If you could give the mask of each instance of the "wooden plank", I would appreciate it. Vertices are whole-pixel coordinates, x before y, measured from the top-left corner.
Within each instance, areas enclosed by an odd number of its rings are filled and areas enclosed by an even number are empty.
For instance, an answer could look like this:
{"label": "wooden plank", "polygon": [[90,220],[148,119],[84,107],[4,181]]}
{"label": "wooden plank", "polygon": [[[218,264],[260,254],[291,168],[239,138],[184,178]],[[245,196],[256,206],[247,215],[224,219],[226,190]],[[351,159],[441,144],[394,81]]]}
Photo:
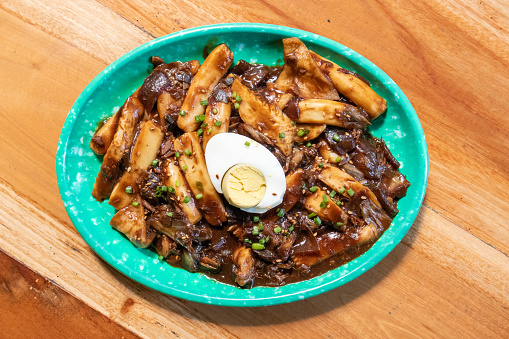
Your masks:
{"label": "wooden plank", "polygon": [[[156,36],[184,28],[224,21],[257,21],[290,25],[324,35],[347,45],[382,67],[401,87],[414,105],[423,125],[430,149],[431,170],[428,197],[430,206],[489,244],[509,254],[509,228],[503,216],[509,214],[509,190],[498,182],[507,182],[509,163],[509,147],[504,138],[504,131],[509,128],[509,118],[502,112],[507,105],[504,96],[509,83],[509,69],[505,66],[509,58],[505,52],[509,39],[507,32],[508,10],[503,1],[491,1],[469,6],[454,1],[384,5],[379,4],[339,6],[324,1],[322,8],[335,8],[346,21],[331,18],[326,21],[323,15],[308,15],[319,11],[313,3],[303,3],[291,12],[284,11],[267,3],[252,1],[240,5],[222,6],[218,17],[218,7],[205,1],[194,2],[186,1],[171,5],[140,3],[134,0],[120,4],[109,0],[102,0],[101,5],[90,0],[71,7],[48,1],[36,0],[22,3],[7,1],[1,5],[27,22],[33,23],[53,36],[96,58],[110,62],[128,50]],[[113,34],[92,33],[99,23],[108,22],[100,31],[109,31]],[[370,26],[352,18],[371,17]],[[472,212],[472,207],[487,204],[492,207]],[[489,77],[482,76],[476,71],[480,67]],[[90,16],[92,20],[79,20],[80,16]],[[447,100],[442,99],[447,92]]]}
{"label": "wooden plank", "polygon": [[[509,8],[504,0],[470,2],[453,0],[422,2],[403,1],[391,3],[322,1],[319,6],[309,1],[280,2],[279,6],[260,0],[236,2],[228,5],[212,0],[161,2],[87,0],[71,4],[41,0],[16,1],[6,0],[0,4],[0,21],[2,25],[0,113],[0,197],[0,249],[84,302],[83,313],[90,306],[116,323],[144,337],[176,336],[185,337],[308,337],[369,336],[482,337],[505,337],[508,331],[509,229],[507,222],[509,214],[509,146],[504,137],[509,128],[508,105],[505,95],[509,84],[508,54]],[[426,200],[417,220],[402,244],[376,267],[351,283],[324,295],[297,303],[260,309],[234,309],[201,305],[162,295],[130,280],[103,263],[80,238],[70,222],[60,201],[54,172],[55,154],[61,126],[73,102],[89,81],[105,66],[129,50],[154,37],[185,28],[207,24],[234,21],[257,21],[292,26],[323,35],[351,47],[378,65],[396,81],[412,102],[424,127],[430,151],[431,169]]]}
{"label": "wooden plank", "polygon": [[[377,266],[353,282],[324,295],[297,303],[266,308],[261,313],[259,309],[218,307],[198,304],[169,297],[138,284],[120,274],[99,259],[76,233],[62,222],[28,198],[17,195],[5,182],[0,180],[0,191],[5,192],[0,207],[0,223],[3,236],[0,240],[0,247],[10,255],[20,260],[33,270],[50,279],[79,299],[139,335],[153,337],[169,331],[185,336],[249,337],[260,334],[258,328],[250,325],[270,326],[270,336],[283,337],[290,331],[306,337],[310,327],[318,337],[347,332],[356,335],[380,332],[395,336],[399,333],[415,334],[425,333],[429,336],[439,333],[503,335],[509,316],[504,310],[508,306],[509,268],[507,256],[477,239],[429,208],[423,207],[414,227],[401,245]],[[35,257],[24,248],[32,248],[40,255]],[[363,327],[347,326],[353,323],[361,323],[364,318]],[[20,215],[11,216],[8,211],[19,211]],[[25,244],[22,249],[14,244]]]}
{"label": "wooden plank", "polygon": [[[0,148],[2,152],[0,159],[0,169],[1,177],[31,196],[45,206],[57,206],[61,204],[55,177],[55,157],[61,128],[68,112],[81,91],[107,64],[92,57],[80,50],[50,35],[12,15],[0,9],[0,21],[3,29],[0,53],[0,77],[2,81],[2,89],[0,93]],[[64,210],[54,209],[60,219],[68,217]],[[36,48],[42,41],[46,48]]]}
{"label": "wooden plank", "polygon": [[5,338],[25,337],[30,338],[46,338],[83,337],[106,338],[138,338],[133,334],[63,290],[52,282],[38,275],[22,264],[11,258],[0,250],[0,285],[0,302],[3,310],[0,314],[0,327],[2,332],[1,336]]}
{"label": "wooden plank", "polygon": [[[58,2],[46,0],[27,0],[22,3],[15,0],[4,0],[0,6],[2,8],[24,21],[33,25],[57,39],[80,49],[101,61],[105,61],[109,64],[130,50],[154,38],[154,36],[142,28],[124,18],[120,15],[107,9],[98,2],[90,0],[82,1],[78,4],[67,2]],[[44,50],[52,50],[47,48]]]}

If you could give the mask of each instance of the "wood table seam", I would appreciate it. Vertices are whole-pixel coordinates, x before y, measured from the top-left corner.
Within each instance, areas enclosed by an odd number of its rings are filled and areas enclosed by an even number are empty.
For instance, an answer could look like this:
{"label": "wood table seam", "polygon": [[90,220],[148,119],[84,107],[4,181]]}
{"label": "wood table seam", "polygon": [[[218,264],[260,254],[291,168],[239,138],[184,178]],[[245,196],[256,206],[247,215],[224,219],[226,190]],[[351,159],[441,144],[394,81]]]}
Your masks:
{"label": "wood table seam", "polygon": [[428,209],[442,217],[449,222],[454,225],[460,228],[485,244],[497,251],[501,253],[505,256],[509,258],[509,254],[506,253],[500,249],[482,239],[474,234],[463,227],[458,223],[452,220],[446,216],[430,206],[427,205],[423,203],[422,206],[423,206]]}

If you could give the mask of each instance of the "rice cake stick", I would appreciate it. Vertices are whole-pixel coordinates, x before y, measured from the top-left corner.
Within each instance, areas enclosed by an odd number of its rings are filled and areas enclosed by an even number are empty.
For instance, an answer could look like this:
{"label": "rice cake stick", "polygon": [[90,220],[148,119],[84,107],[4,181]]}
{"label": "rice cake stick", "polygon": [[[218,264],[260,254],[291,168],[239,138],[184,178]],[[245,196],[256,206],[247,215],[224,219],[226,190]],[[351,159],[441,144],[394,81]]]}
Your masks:
{"label": "rice cake stick", "polygon": [[[195,200],[192,195],[192,193],[186,180],[180,169],[175,163],[175,158],[169,158],[164,166],[165,178],[163,182],[165,186],[167,186],[169,191],[175,190],[175,199],[183,211],[187,216],[191,224],[197,223],[202,217],[202,215],[196,206]],[[186,199],[187,196],[190,199]]]}
{"label": "rice cake stick", "polygon": [[110,225],[118,231],[126,235],[131,242],[138,247],[145,248],[151,244],[156,235],[156,232],[150,230],[147,226],[145,220],[144,208],[140,201],[139,195],[136,195],[134,199],[136,206],[130,204],[115,213],[110,222]]}
{"label": "rice cake stick", "polygon": [[368,188],[360,183],[347,173],[343,170],[337,167],[328,165],[320,171],[318,175],[318,179],[331,188],[340,194],[348,197],[354,195],[350,193],[353,191],[354,194],[359,191],[364,190],[367,192],[367,196],[376,206],[380,208],[381,206],[373,192]]}
{"label": "rice cake stick", "polygon": [[204,215],[207,222],[213,225],[218,226],[227,220],[226,215],[226,211],[222,201],[219,195],[215,189],[210,179],[206,165],[203,151],[200,144],[198,136],[195,132],[188,132],[174,140],[175,151],[180,153],[178,160],[180,167],[183,171],[185,177],[194,196],[197,205]]}
{"label": "rice cake stick", "polygon": [[117,130],[109,147],[103,159],[102,165],[93,187],[92,195],[96,200],[101,201],[109,197],[120,174],[119,164],[124,154],[128,152],[133,141],[135,131],[135,127],[144,112],[144,107],[137,97],[132,96],[127,99],[122,108],[122,112],[118,124]]}
{"label": "rice cake stick", "polygon": [[[156,159],[164,134],[161,127],[151,120],[141,123],[141,128],[131,154],[128,170],[124,172],[120,180],[115,186],[109,200],[109,204],[118,210],[132,203],[134,195],[138,189],[136,183],[137,181],[149,167],[154,159]],[[131,193],[127,193],[126,190],[129,186]]]}
{"label": "rice cake stick", "polygon": [[326,59],[315,53],[310,51],[310,53],[323,72],[329,76],[338,92],[345,96],[358,106],[363,108],[369,115],[371,119],[374,119],[386,111],[387,107],[386,100],[381,97],[364,81],[347,70],[343,69],[338,65],[327,59]]}
{"label": "rice cake stick", "polygon": [[115,133],[117,129],[118,123],[121,113],[121,108],[115,114],[106,120],[103,124],[95,133],[90,142],[90,148],[98,155],[104,155],[109,147],[114,137]]}
{"label": "rice cake stick", "polygon": [[237,92],[241,99],[238,111],[241,118],[245,123],[251,126],[273,141],[276,146],[282,151],[285,156],[291,155],[294,138],[296,131],[291,121],[276,105],[267,103],[256,96],[254,92],[241,83],[237,77],[232,84],[232,90]]}
{"label": "rice cake stick", "polygon": [[214,101],[208,105],[206,110],[205,117],[205,121],[206,125],[203,129],[203,150],[205,150],[208,142],[215,134],[228,132],[230,118],[231,112],[231,104],[217,101]]}
{"label": "rice cake stick", "polygon": [[299,118],[295,120],[297,123],[324,124],[347,128],[359,128],[368,123],[369,123],[362,115],[357,107],[336,101],[319,99],[308,99],[299,102]]}
{"label": "rice cake stick", "polygon": [[192,81],[190,87],[182,105],[181,110],[185,112],[185,115],[179,115],[177,122],[179,127],[186,132],[195,131],[201,123],[201,121],[197,121],[196,117],[204,114],[206,104],[204,104],[209,97],[215,87],[230,67],[233,61],[234,55],[225,44],[221,44],[214,49],[205,60],[199,69]]}
{"label": "rice cake stick", "polygon": [[283,39],[284,49],[284,58],[285,64],[281,73],[276,82],[276,87],[285,92],[292,91],[304,99],[316,98],[334,100],[339,100],[339,96],[331,81],[318,66],[305,45],[300,39],[294,37]]}

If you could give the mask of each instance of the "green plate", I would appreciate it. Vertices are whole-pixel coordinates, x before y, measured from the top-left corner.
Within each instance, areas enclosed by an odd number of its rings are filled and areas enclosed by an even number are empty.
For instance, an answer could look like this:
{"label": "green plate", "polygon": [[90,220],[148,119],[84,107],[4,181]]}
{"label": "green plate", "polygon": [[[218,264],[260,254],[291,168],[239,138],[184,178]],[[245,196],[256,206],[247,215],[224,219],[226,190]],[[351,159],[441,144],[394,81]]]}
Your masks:
{"label": "green plate", "polygon": [[[315,34],[291,28],[264,24],[242,23],[238,24],[221,24],[188,29],[153,40],[129,52],[104,69],[84,90],[77,99],[67,117],[62,130],[58,147],[56,165],[59,188],[64,205],[74,225],[81,235],[99,256],[122,273],[142,284],[169,295],[203,303],[230,306],[263,306],[279,304],[300,300],[323,293],[351,281],[378,263],[400,242],[411,226],[420,208],[426,189],[428,174],[428,153],[424,134],[417,116],[409,101],[398,86],[378,67],[354,51],[338,43]],[[226,43],[235,54],[235,62],[240,59],[269,65],[282,64],[283,46],[281,40],[287,37],[299,37],[310,49],[348,69],[355,71],[371,82],[375,91],[387,100],[388,108],[387,113],[375,121],[371,128],[373,134],[383,138],[401,164],[401,170],[411,183],[406,197],[399,201],[400,212],[390,227],[370,250],[356,259],[338,268],[309,280],[280,287],[258,287],[248,290],[217,282],[200,273],[190,273],[159,261],[156,254],[149,250],[136,248],[124,237],[108,225],[115,211],[107,202],[99,203],[91,196],[92,188],[102,160],[90,150],[89,143],[98,120],[114,113],[134,90],[140,86],[148,73],[150,56],[161,56],[167,61],[196,59],[203,61],[202,53],[205,45],[213,47],[219,43]]]}

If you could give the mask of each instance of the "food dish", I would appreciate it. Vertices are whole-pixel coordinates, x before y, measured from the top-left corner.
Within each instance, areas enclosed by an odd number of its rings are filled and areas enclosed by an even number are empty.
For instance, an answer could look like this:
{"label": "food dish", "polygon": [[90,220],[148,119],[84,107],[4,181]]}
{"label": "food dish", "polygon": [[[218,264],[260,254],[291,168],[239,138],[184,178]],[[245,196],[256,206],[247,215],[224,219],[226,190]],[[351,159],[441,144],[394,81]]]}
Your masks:
{"label": "food dish", "polygon": [[[120,270],[139,281],[164,292],[197,301],[236,306],[246,305],[257,306],[293,301],[325,291],[348,281],[373,265],[390,251],[408,230],[422,201],[427,177],[427,152],[422,130],[410,105],[402,93],[387,76],[360,56],[340,45],[306,32],[267,25],[242,24],[238,25],[215,26],[188,31],[182,35],[172,36],[157,40],[130,53],[107,69],[83,92],[69,116],[63,130],[57,163],[60,187],[64,202],[78,230],[100,255]],[[136,63],[153,55],[160,55],[171,60],[177,58],[168,54],[187,47],[195,55],[199,53],[197,47],[211,36],[215,36],[235,49],[247,51],[242,38],[254,41],[253,47],[259,56],[255,61],[268,64],[267,55],[278,53],[277,41],[283,37],[298,36],[319,54],[359,73],[368,79],[387,100],[390,114],[372,128],[375,135],[385,129],[387,133],[386,141],[404,165],[403,171],[417,190],[409,190],[410,201],[399,206],[402,212],[381,239],[364,255],[344,266],[308,281],[272,289],[256,288],[250,291],[234,289],[212,282],[201,276],[186,276],[186,272],[170,271],[151,276],[154,270],[167,271],[146,258],[156,259],[144,250],[131,251],[119,256],[119,246],[111,246],[126,240],[104,230],[84,225],[83,216],[100,223],[107,223],[108,208],[99,207],[88,199],[83,199],[82,190],[84,181],[90,180],[90,169],[83,157],[94,156],[78,146],[84,142],[83,122],[88,123],[90,128],[94,120],[99,119],[97,107],[104,109],[99,113],[107,114],[107,93],[101,93],[97,85],[101,81],[115,88],[117,94],[122,92],[122,85],[136,81],[128,77],[138,77],[137,85],[144,76]],[[115,67],[128,67],[136,72],[117,71]],[[405,153],[404,145],[410,145],[414,151]],[[167,49],[168,45],[178,42],[178,48]],[[136,88],[124,89],[125,97]],[[392,120],[398,120],[394,129],[389,126]],[[79,193],[81,198],[78,202],[73,195]],[[82,157],[75,163],[71,162],[78,156]],[[110,71],[116,72],[114,81]],[[398,131],[399,137],[394,136],[394,130]],[[76,124],[77,119],[83,119],[80,124]],[[412,163],[417,165],[412,171]],[[105,242],[101,236],[110,240]],[[99,106],[93,107],[98,100]],[[104,219],[98,221],[98,215]],[[385,236],[391,232],[390,238]]]}
{"label": "food dish", "polygon": [[410,183],[398,170],[400,165],[382,140],[374,137],[367,130],[368,126],[387,110],[386,101],[373,91],[366,80],[309,50],[299,38],[284,38],[284,65],[271,67],[240,60],[232,66],[234,53],[224,44],[217,45],[201,64],[198,60],[167,61],[157,56],[150,57],[154,69],[117,112],[96,131],[90,142],[91,150],[104,157],[91,194],[100,202],[108,195],[110,203],[117,211],[110,221],[111,226],[126,236],[136,247],[153,249],[162,261],[192,272],[201,272],[216,280],[246,288],[257,286],[275,287],[312,278],[339,266],[364,253],[387,229],[398,212],[397,201],[405,196]]}

